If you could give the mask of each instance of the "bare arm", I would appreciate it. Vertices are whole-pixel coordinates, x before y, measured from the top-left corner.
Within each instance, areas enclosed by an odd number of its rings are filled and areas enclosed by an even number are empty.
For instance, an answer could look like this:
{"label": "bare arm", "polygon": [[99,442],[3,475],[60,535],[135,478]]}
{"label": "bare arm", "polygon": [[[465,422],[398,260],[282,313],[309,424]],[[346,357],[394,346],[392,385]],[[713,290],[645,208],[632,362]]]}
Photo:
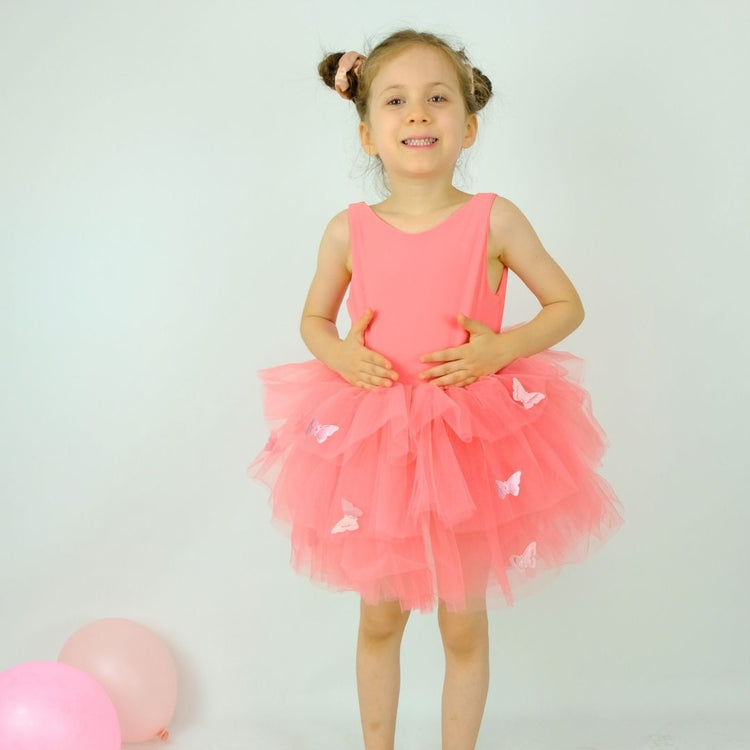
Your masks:
{"label": "bare arm", "polygon": [[339,335],[335,322],[344,296],[352,275],[346,266],[349,243],[349,233],[347,211],[342,211],[332,218],[325,230],[319,246],[316,270],[307,295],[300,322],[300,333],[303,340],[313,355],[332,369],[337,370],[337,357],[342,340]]}
{"label": "bare arm", "polygon": [[585,313],[581,300],[574,286],[562,269],[547,252],[529,221],[517,206],[507,199],[499,197],[494,201],[490,217],[490,242],[500,249],[499,259],[518,275],[539,301],[543,309],[529,322],[517,328],[498,335],[498,344],[506,351],[510,350],[514,358],[527,357],[553,346],[574,331],[583,321]]}

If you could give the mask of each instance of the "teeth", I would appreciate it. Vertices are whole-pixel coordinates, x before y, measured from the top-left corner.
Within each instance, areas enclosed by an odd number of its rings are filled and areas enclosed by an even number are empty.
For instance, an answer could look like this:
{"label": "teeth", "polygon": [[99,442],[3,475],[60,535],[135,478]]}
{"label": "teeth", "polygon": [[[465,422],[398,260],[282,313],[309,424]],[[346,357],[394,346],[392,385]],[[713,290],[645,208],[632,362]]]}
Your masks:
{"label": "teeth", "polygon": [[425,138],[421,139],[407,139],[403,142],[408,145],[429,145],[432,143],[436,142],[437,138]]}

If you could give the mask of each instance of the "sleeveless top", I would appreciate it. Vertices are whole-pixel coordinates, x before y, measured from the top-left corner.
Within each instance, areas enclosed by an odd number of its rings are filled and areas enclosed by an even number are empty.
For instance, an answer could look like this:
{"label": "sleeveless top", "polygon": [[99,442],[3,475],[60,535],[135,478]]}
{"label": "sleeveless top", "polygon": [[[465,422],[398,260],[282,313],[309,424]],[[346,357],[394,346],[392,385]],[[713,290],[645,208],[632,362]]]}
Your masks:
{"label": "sleeveless top", "polygon": [[400,375],[396,382],[430,384],[418,378],[419,373],[437,365],[438,361],[420,362],[421,355],[469,342],[469,333],[457,320],[459,311],[500,333],[507,287],[508,267],[504,267],[497,291],[493,294],[487,278],[487,241],[489,230],[489,215],[496,193],[477,193],[439,224],[425,231],[413,233],[400,230],[381,219],[365,201],[348,205],[352,274],[346,306],[352,323],[370,306],[374,315],[364,334],[365,346],[385,356]]}

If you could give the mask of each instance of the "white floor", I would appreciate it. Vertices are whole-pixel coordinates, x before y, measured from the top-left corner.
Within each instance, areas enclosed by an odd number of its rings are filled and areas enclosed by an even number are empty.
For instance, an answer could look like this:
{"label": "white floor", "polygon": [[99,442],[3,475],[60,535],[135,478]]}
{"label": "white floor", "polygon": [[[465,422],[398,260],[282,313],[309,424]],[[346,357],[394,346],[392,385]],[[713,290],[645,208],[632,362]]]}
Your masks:
{"label": "white floor", "polygon": [[[520,719],[485,716],[475,750],[664,750],[750,750],[750,716],[702,716],[694,714],[685,716],[657,717],[584,718],[580,717]],[[232,721],[216,727],[195,727],[183,730],[173,729],[171,738],[165,743],[158,742],[124,745],[125,750],[296,750],[363,750],[357,716],[335,716],[328,719],[295,717],[290,715]],[[438,716],[431,720],[399,716],[394,750],[441,750]]]}

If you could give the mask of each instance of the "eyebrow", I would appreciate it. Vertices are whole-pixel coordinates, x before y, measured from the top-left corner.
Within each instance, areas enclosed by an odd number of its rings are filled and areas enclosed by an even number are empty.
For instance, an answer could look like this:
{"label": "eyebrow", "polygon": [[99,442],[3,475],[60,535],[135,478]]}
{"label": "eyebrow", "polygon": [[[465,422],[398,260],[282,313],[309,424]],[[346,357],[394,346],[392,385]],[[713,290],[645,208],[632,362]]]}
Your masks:
{"label": "eyebrow", "polygon": [[[451,90],[453,90],[451,86],[443,81],[435,81],[426,84],[426,87],[430,87],[438,85],[442,85]],[[381,95],[388,91],[392,89],[397,89],[404,88],[406,84],[395,84],[383,89],[380,93]]]}

